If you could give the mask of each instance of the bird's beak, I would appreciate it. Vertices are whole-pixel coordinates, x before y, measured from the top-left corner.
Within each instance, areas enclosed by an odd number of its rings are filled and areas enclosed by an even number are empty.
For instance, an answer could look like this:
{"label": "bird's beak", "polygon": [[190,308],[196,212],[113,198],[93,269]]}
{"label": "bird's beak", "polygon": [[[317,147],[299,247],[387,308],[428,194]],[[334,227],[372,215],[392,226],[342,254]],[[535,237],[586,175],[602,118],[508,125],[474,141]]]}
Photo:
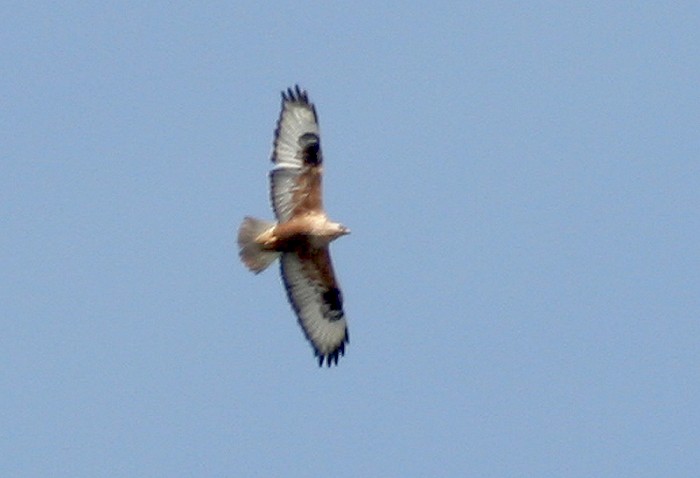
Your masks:
{"label": "bird's beak", "polygon": [[347,235],[351,233],[351,231],[348,227],[344,227],[343,230],[343,235]]}

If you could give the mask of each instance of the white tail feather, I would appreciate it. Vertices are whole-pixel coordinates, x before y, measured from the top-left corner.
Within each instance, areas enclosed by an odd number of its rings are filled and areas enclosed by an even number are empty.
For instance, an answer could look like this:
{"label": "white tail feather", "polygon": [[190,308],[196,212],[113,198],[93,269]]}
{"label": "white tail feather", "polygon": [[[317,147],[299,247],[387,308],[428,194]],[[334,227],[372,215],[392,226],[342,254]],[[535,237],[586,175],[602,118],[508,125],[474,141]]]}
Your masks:
{"label": "white tail feather", "polygon": [[279,252],[264,250],[260,244],[256,242],[258,236],[276,225],[274,223],[265,221],[250,217],[245,217],[238,231],[238,237],[239,255],[242,261],[249,269],[257,274],[267,268],[273,261],[279,257]]}

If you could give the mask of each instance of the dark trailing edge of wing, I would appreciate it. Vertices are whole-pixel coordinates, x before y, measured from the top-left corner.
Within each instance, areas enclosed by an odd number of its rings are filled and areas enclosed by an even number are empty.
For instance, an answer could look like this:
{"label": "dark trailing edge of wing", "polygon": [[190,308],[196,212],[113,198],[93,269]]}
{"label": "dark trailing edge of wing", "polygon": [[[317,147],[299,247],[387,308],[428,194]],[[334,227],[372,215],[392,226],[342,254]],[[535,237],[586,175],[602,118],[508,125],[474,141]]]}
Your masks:
{"label": "dark trailing edge of wing", "polygon": [[[345,330],[345,335],[343,340],[335,350],[327,354],[323,354],[316,347],[303,325],[300,315],[300,311],[293,298],[292,294],[291,287],[287,281],[284,266],[284,262],[280,259],[280,267],[282,280],[287,294],[288,300],[295,313],[298,322],[307,340],[311,345],[318,360],[319,367],[323,367],[324,359],[328,368],[333,364],[337,365],[340,356],[344,356],[345,349],[345,345],[349,343],[349,332],[347,328]],[[336,298],[340,299],[341,302],[337,303],[332,306],[335,317],[333,320],[338,320],[344,317],[342,306],[342,297],[339,290],[335,289],[337,292]]]}

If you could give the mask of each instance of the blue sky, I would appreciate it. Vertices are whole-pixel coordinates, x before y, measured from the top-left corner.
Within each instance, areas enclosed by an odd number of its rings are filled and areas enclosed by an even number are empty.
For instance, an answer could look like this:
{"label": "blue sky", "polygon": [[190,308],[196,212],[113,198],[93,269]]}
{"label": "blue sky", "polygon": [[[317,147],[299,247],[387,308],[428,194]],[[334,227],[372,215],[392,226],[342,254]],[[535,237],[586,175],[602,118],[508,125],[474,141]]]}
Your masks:
{"label": "blue sky", "polygon": [[[266,476],[695,477],[700,469],[700,213],[700,44],[697,40],[700,9],[695,2],[585,2],[421,3],[222,2],[200,4],[148,2],[91,3],[15,2],[2,8],[0,98],[0,468],[3,476],[104,477]],[[354,231],[332,245],[352,340],[337,368],[319,369],[287,303],[276,267],[256,277],[238,263],[234,234],[244,214],[272,218],[267,189],[268,160],[281,89],[298,83],[308,90],[319,112],[326,164],[325,203],[330,215]]]}

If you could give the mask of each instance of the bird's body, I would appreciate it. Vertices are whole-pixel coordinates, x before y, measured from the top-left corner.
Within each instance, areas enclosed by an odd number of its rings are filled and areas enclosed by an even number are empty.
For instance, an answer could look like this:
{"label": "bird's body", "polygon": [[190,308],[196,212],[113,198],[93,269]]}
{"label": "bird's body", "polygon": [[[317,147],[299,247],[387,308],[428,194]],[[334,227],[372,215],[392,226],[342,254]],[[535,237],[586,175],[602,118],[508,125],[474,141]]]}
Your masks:
{"label": "bird's body", "polygon": [[320,365],[335,363],[344,352],[345,345],[348,341],[347,327],[342,306],[342,295],[336,281],[328,248],[330,242],[350,232],[344,225],[329,220],[323,208],[321,198],[322,158],[317,118],[314,105],[309,102],[307,94],[297,86],[282,93],[282,109],[276,130],[272,160],[275,165],[270,173],[271,198],[277,221],[273,223],[249,217],[245,218],[238,232],[239,254],[243,263],[253,272],[260,273],[279,257],[282,277],[289,300],[305,335],[312,345]]}
{"label": "bird's body", "polygon": [[286,222],[276,224],[262,233],[255,241],[267,251],[285,252],[295,250],[299,247],[300,243],[307,242],[314,248],[321,248],[326,246],[333,240],[345,233],[344,227],[337,223],[331,222],[324,214],[308,214],[297,218],[294,218]]}

